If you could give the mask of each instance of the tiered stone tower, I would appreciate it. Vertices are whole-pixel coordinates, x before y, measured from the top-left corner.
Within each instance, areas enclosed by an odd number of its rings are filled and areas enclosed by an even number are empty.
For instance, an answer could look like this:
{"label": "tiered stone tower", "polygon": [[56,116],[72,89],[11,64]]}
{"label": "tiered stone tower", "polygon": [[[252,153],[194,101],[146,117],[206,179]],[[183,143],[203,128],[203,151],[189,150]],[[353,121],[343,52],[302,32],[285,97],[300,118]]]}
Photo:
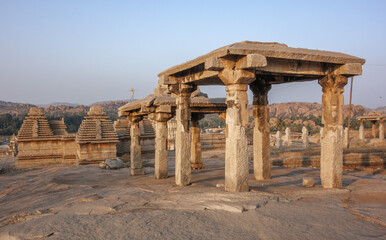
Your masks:
{"label": "tiered stone tower", "polygon": [[99,163],[107,159],[116,159],[116,145],[119,141],[117,134],[114,130],[112,122],[108,118],[105,113],[102,107],[98,106],[92,106],[88,114],[89,116],[84,119],[81,124],[77,134],[76,133],[77,153],[77,164],[88,164]]}
{"label": "tiered stone tower", "polygon": [[76,155],[76,145],[74,140],[75,136],[74,134],[68,134],[63,120],[54,120],[49,122],[44,115],[43,108],[30,108],[29,113],[22,125],[18,133],[17,140],[18,148],[17,163],[17,167],[38,167],[52,165],[69,165],[75,163]]}
{"label": "tiered stone tower", "polygon": [[50,138],[54,135],[48,121],[44,115],[43,109],[41,108],[36,108],[34,107],[30,109],[28,116],[23,122],[23,123],[18,134],[18,137],[19,141],[22,140],[37,139]]}
{"label": "tiered stone tower", "polygon": [[54,135],[68,135],[68,133],[66,129],[66,126],[64,122],[64,121],[63,117],[61,120],[53,120],[49,121],[49,123]]}

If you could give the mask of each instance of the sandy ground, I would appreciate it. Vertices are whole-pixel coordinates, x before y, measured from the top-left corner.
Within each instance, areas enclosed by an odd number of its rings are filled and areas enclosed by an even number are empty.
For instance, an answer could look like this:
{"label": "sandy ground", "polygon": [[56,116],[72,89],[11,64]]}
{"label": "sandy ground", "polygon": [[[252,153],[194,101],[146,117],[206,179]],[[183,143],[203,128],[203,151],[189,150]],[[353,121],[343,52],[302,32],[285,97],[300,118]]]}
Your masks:
{"label": "sandy ground", "polygon": [[[253,180],[252,161],[250,165],[250,191],[242,193],[229,193],[215,186],[224,182],[224,151],[213,150],[202,152],[206,169],[192,172],[192,184],[187,187],[175,187],[174,182],[174,157],[170,154],[169,179],[155,180],[153,174],[152,159],[148,160],[145,176],[129,176],[129,169],[111,170],[103,170],[96,166],[78,166],[54,167],[42,169],[13,171],[0,174],[0,239],[386,239],[386,170],[371,173],[354,171],[344,173],[344,189],[321,189],[318,169],[310,168],[294,168],[272,167],[272,180],[259,181]],[[317,185],[313,188],[301,187],[302,177],[315,177]]]}

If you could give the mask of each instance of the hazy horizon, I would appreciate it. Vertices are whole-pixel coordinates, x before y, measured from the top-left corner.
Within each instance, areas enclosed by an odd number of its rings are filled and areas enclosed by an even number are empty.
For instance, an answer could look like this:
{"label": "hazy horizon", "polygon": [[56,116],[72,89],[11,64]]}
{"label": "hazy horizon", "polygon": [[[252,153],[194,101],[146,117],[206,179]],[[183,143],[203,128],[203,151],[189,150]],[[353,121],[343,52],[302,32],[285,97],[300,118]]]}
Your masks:
{"label": "hazy horizon", "polygon": [[[60,1],[38,0],[34,1],[0,0],[0,100],[14,102],[37,104],[47,104],[55,102],[66,102],[87,105],[95,102],[126,99],[132,97],[127,89],[136,88],[135,98],[143,98],[152,93],[157,84],[157,74],[166,69],[195,58],[220,47],[245,40],[254,41],[286,43],[289,47],[296,47],[341,52],[366,59],[363,69],[363,75],[354,78],[352,104],[373,108],[386,105],[385,95],[386,83],[383,79],[386,74],[386,24],[386,1],[325,1],[321,2],[305,1],[272,1],[268,2],[250,1],[198,1],[191,2],[171,1],[109,1]],[[269,103],[294,102],[316,102],[321,103],[322,91],[317,81],[274,85],[269,93]],[[225,88],[221,86],[205,87],[201,89],[211,97],[225,97]],[[349,102],[350,82],[345,86],[345,105]]]}

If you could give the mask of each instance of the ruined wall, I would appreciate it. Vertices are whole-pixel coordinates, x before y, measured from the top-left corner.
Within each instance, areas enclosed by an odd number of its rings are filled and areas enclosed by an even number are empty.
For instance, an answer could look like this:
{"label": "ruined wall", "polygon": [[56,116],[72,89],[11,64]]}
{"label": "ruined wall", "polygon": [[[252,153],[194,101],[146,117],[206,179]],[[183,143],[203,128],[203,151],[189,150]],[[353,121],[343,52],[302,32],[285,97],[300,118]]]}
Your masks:
{"label": "ruined wall", "polygon": [[106,159],[116,159],[116,143],[90,143],[86,144],[77,144],[77,159],[76,163],[80,165],[87,164],[92,164],[99,163],[105,160]]}
{"label": "ruined wall", "polygon": [[19,141],[18,146],[19,152],[18,152],[16,165],[18,168],[37,167],[45,167],[55,165],[74,165],[76,161],[76,144],[74,138],[58,138],[54,139],[41,140],[27,141]]}

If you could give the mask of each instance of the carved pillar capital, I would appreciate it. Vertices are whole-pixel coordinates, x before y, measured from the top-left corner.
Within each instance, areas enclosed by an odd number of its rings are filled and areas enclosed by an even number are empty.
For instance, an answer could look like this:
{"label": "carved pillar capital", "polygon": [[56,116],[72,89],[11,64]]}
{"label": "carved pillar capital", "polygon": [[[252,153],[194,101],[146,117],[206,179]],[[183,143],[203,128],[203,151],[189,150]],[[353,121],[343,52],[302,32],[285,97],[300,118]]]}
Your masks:
{"label": "carved pillar capital", "polygon": [[168,86],[168,90],[172,93],[176,94],[177,96],[190,97],[190,94],[196,90],[197,88],[197,86],[195,85],[179,83],[177,84],[169,84]]}
{"label": "carved pillar capital", "polygon": [[250,88],[253,94],[253,105],[268,105],[268,93],[271,88],[271,84],[267,83],[263,78],[259,78],[257,79],[249,85]]}
{"label": "carved pillar capital", "polygon": [[344,97],[343,93],[344,91],[344,87],[347,83],[347,77],[340,75],[329,74],[319,80],[319,83],[322,87],[323,93],[322,102],[324,106],[323,114],[322,118],[322,122],[327,130],[329,129],[336,130],[339,125],[340,127],[343,123],[343,118],[342,107],[344,104]]}
{"label": "carved pillar capital", "polygon": [[199,113],[192,113],[191,116],[191,121],[194,122],[198,122],[205,117],[205,114]]}
{"label": "carved pillar capital", "polygon": [[126,117],[126,118],[129,122],[130,124],[134,123],[138,123],[144,118],[142,117],[144,116],[131,114]]}
{"label": "carved pillar capital", "polygon": [[224,69],[218,74],[218,76],[225,85],[242,84],[248,84],[252,82],[255,78],[255,74],[254,71],[241,69],[237,69],[237,63],[241,61],[241,59],[231,58],[220,58],[221,63],[224,65]]}
{"label": "carved pillar capital", "polygon": [[348,78],[342,75],[329,74],[323,77],[324,78],[319,79],[318,83],[322,86],[323,93],[325,93],[332,90],[337,88],[340,89],[345,88],[343,87],[347,84]]}

